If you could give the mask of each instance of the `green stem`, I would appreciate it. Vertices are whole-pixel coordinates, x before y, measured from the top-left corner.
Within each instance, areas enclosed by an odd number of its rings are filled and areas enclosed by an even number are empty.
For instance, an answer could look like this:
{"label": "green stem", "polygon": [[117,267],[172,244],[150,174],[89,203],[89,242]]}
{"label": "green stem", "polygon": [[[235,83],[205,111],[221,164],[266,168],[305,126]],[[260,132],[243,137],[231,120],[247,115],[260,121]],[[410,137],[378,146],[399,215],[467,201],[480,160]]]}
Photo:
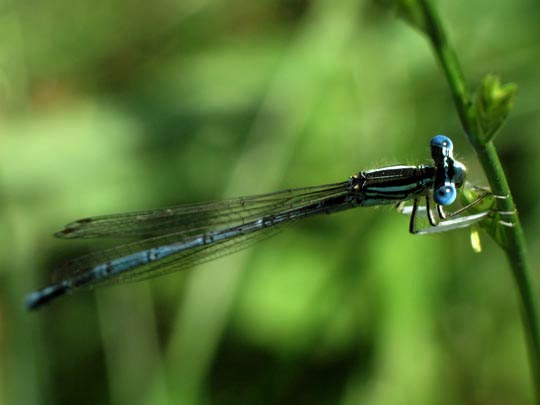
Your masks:
{"label": "green stem", "polygon": [[503,170],[497,153],[492,141],[485,142],[482,132],[482,128],[477,119],[471,95],[457,57],[447,38],[441,23],[429,0],[418,0],[417,3],[424,21],[425,29],[437,58],[443,69],[449,85],[463,128],[479,159],[494,194],[500,196],[507,196],[507,198],[497,200],[499,211],[513,212],[513,214],[504,216],[505,220],[512,223],[513,227],[499,226],[498,230],[500,237],[495,239],[505,251],[512,270],[521,301],[522,315],[527,338],[529,359],[537,403],[540,403],[540,335],[537,299],[526,257],[525,238],[505,174]]}

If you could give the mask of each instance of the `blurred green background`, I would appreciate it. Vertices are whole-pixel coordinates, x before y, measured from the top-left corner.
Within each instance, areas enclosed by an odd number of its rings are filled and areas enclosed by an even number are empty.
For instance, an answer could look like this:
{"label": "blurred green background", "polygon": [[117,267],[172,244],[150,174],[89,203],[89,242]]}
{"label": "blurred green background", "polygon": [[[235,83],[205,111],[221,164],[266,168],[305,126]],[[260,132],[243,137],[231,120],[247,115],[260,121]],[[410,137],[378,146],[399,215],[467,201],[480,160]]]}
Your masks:
{"label": "blurred green background", "polygon": [[[0,402],[9,404],[525,404],[533,400],[515,287],[503,253],[484,234],[482,254],[472,253],[467,230],[425,237],[408,235],[408,219],[389,209],[359,209],[306,221],[255,247],[188,271],[149,281],[69,296],[33,314],[23,309],[24,294],[48,282],[55,267],[71,257],[115,243],[111,241],[59,241],[50,235],[75,218],[341,181],[359,170],[390,164],[429,163],[429,137],[441,132],[453,137],[458,156],[469,166],[469,180],[485,185],[479,166],[461,130],[447,87],[424,38],[394,15],[389,2],[355,1],[159,0],[155,2],[107,0],[69,2],[48,0],[37,2],[2,1],[0,9]],[[452,2],[436,2],[472,86],[490,71],[520,85],[516,108],[496,141],[525,225],[533,269],[540,257],[539,181],[540,3],[532,0]]]}

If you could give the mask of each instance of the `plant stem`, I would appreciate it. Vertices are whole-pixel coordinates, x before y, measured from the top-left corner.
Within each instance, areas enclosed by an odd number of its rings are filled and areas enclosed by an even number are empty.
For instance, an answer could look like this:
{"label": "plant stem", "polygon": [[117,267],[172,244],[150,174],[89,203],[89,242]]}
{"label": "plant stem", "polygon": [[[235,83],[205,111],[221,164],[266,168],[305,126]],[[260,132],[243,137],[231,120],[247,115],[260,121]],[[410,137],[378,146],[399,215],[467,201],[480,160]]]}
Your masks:
{"label": "plant stem", "polygon": [[536,402],[540,404],[540,336],[537,298],[526,257],[525,238],[507,180],[494,145],[491,140],[485,142],[472,100],[471,95],[457,57],[447,38],[441,23],[429,0],[418,0],[418,5],[425,24],[424,30],[428,36],[437,58],[442,67],[450,88],[463,128],[479,159],[494,195],[508,197],[503,199],[497,199],[498,210],[513,213],[503,217],[512,223],[513,227],[499,226],[498,230],[500,238],[495,237],[500,246],[505,250],[518,289],[521,302],[522,315],[527,338],[529,359],[536,398]]}

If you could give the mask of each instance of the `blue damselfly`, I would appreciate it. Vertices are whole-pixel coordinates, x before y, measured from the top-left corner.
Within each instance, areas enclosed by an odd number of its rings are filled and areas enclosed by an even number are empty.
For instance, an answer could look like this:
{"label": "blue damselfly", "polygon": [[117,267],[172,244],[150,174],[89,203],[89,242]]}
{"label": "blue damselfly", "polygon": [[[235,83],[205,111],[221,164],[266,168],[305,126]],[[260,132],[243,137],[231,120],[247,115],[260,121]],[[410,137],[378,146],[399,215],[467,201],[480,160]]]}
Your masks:
{"label": "blue damselfly", "polygon": [[[329,214],[360,206],[396,205],[411,216],[409,229],[411,233],[429,233],[469,226],[485,217],[489,212],[459,215],[491,193],[486,190],[473,202],[450,214],[444,212],[443,207],[452,204],[465,180],[465,166],[453,157],[453,143],[447,136],[437,135],[430,142],[433,163],[429,165],[410,166],[400,165],[359,172],[342,182],[319,186],[291,189],[268,194],[211,202],[181,205],[169,208],[86,218],[71,223],[54,235],[61,238],[139,237],[139,240],[86,255],[67,262],[60,270],[56,282],[27,295],[26,304],[29,309],[37,308],[60,296],[80,290],[119,282],[141,280],[188,268],[247,247],[276,233],[283,225],[321,214]],[[430,225],[419,230],[417,223],[418,211],[425,211]],[[403,207],[403,202],[412,201],[412,206]],[[435,214],[429,206],[434,203],[436,207]],[[419,207],[423,199],[426,206]]]}

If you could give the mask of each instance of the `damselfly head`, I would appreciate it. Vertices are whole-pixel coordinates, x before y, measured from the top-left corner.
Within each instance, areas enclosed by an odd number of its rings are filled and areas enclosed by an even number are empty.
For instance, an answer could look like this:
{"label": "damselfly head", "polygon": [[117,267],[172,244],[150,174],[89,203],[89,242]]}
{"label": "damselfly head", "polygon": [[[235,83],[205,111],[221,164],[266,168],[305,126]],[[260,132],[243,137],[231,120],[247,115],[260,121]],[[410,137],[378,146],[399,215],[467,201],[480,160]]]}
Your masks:
{"label": "damselfly head", "polygon": [[442,164],[445,158],[452,157],[453,155],[453,144],[451,140],[447,136],[443,135],[437,135],[432,138],[430,142],[431,150],[432,157],[436,165]]}
{"label": "damselfly head", "polygon": [[433,161],[435,162],[436,174],[433,192],[433,197],[436,203],[444,206],[452,204],[455,200],[457,196],[457,189],[463,185],[465,177],[465,166],[453,158],[453,143],[447,136],[441,135],[436,135],[431,139],[430,143]]}
{"label": "damselfly head", "polygon": [[434,136],[431,140],[430,144],[432,148],[434,147],[444,149],[451,151],[453,150],[453,144],[450,138],[444,135],[439,135]]}

